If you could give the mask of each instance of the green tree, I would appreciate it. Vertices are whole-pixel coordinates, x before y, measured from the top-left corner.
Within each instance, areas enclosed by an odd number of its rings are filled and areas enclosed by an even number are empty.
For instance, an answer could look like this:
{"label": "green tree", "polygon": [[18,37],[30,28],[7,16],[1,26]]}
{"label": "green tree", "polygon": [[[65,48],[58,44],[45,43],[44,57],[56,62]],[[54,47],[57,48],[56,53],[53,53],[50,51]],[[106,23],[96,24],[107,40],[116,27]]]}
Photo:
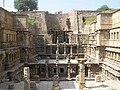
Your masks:
{"label": "green tree", "polygon": [[106,5],[102,5],[101,7],[96,10],[98,11],[102,11],[111,10],[111,8],[110,8]]}
{"label": "green tree", "polygon": [[38,0],[14,0],[14,8],[18,10],[19,11],[31,11],[39,9],[37,8],[38,4]]}

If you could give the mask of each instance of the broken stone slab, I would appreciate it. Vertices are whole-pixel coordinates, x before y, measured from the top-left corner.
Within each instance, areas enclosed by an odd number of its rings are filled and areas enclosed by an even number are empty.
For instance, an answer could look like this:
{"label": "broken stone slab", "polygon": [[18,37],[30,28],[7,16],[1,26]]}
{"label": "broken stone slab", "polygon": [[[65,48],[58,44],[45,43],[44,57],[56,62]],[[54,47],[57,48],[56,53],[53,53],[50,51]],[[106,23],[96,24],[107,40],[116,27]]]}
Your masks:
{"label": "broken stone slab", "polygon": [[37,90],[36,83],[35,81],[31,81],[30,84],[30,90]]}

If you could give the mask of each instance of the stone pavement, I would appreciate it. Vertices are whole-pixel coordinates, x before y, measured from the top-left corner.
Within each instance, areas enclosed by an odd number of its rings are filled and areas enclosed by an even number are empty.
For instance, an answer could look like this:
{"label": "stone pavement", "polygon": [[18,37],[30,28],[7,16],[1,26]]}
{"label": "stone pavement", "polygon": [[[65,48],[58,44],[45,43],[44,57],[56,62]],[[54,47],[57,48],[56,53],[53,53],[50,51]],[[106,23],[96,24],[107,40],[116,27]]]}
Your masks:
{"label": "stone pavement", "polygon": [[10,90],[24,90],[24,82],[17,83],[11,82],[3,82],[5,83],[0,83],[0,90],[8,90],[8,84],[9,85],[14,85],[14,89],[9,89]]}
{"label": "stone pavement", "polygon": [[[120,81],[108,80],[110,81],[100,82],[96,82],[92,80],[93,81],[86,81],[86,88],[82,89],[85,90],[120,90]],[[60,81],[59,85],[60,85],[61,90],[78,90],[78,83],[75,82],[77,81]],[[14,89],[11,90],[24,90],[24,82],[16,83],[10,82],[6,82],[4,83],[0,83],[0,90],[9,90],[7,89],[9,84],[14,84]],[[53,82],[51,81],[39,81],[41,82],[37,83],[37,90],[52,90],[52,88]]]}

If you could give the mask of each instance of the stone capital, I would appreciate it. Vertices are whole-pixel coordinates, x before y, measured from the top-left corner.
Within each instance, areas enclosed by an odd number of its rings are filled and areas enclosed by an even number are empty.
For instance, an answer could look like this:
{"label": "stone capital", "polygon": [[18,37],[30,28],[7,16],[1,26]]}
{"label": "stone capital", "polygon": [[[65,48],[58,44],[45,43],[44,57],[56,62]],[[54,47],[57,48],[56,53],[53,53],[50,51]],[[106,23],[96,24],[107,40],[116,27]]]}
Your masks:
{"label": "stone capital", "polygon": [[88,62],[87,67],[89,67],[90,69],[91,65],[90,62],[89,64]]}
{"label": "stone capital", "polygon": [[85,64],[83,63],[87,61],[88,60],[84,58],[80,58],[77,60],[79,64]]}

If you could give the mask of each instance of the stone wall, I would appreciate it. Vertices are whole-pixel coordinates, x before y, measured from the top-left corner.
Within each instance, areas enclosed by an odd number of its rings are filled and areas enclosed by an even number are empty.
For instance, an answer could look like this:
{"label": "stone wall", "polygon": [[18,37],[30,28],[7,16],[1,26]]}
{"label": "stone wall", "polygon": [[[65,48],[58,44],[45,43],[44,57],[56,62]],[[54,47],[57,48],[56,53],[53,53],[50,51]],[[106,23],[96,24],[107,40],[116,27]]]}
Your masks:
{"label": "stone wall", "polygon": [[12,14],[9,14],[11,13],[6,10],[0,7],[0,28],[12,29],[13,27],[13,18]]}
{"label": "stone wall", "polygon": [[119,47],[120,45],[120,28],[117,28],[110,30],[110,34],[109,32],[110,37],[109,42],[109,46],[113,46],[114,44],[115,47]]}
{"label": "stone wall", "polygon": [[14,17],[14,28],[17,28],[19,30],[24,29],[24,30],[28,28],[28,24],[27,19],[28,21],[28,16],[23,14],[15,14],[13,15]]}
{"label": "stone wall", "polygon": [[[77,43],[77,37],[78,31],[79,29],[82,34],[83,32],[83,16],[87,16],[94,15],[97,13],[94,11],[74,11],[67,13],[61,14],[63,13],[51,14],[47,12],[41,11],[42,12],[38,11],[37,11],[35,12],[25,12],[21,14],[25,14],[28,15],[28,19],[35,19],[35,24],[33,25],[28,25],[29,29],[28,30],[34,34],[33,39],[34,37],[34,42],[36,49],[36,53],[47,53],[45,52],[46,50],[45,45],[40,44],[42,39],[43,41],[44,39],[44,43],[47,44],[52,44],[54,40],[56,40],[55,38],[58,38],[53,34],[57,32],[56,31],[60,32],[63,31],[70,31],[68,30],[72,31],[72,42]],[[88,36],[84,35],[86,36],[80,36],[81,40],[85,40],[83,42],[85,45],[88,41],[87,40]],[[68,18],[70,22],[69,21],[70,28],[68,28],[67,22]],[[67,33],[66,37],[69,38],[68,36],[69,32],[67,32]],[[62,42],[63,42],[64,34],[62,38]],[[44,35],[43,36],[43,37],[40,36]],[[56,35],[58,35],[57,33]],[[35,36],[36,35],[38,36]]]}
{"label": "stone wall", "polygon": [[2,40],[1,48],[6,48],[13,47],[17,46],[17,37],[16,39],[17,35],[16,30],[4,29],[5,30],[1,30],[1,35],[2,39],[1,42]]}
{"label": "stone wall", "polygon": [[25,13],[28,15],[28,20],[33,19],[34,20],[34,24],[32,25],[29,24],[29,31],[30,31],[34,34],[47,34],[47,29],[46,24],[45,15],[47,12],[42,11],[44,12],[40,11],[42,12],[39,11],[35,11],[37,12],[29,12]]}
{"label": "stone wall", "polygon": [[52,29],[57,30],[64,30],[66,27],[66,19],[68,18],[68,14],[46,14],[46,19],[47,29],[50,30]]}
{"label": "stone wall", "polygon": [[112,25],[112,16],[111,18],[112,14],[110,13],[99,13],[97,16],[97,25],[96,29],[98,30],[99,29],[111,29]]}
{"label": "stone wall", "polygon": [[4,63],[4,56],[5,58],[4,53],[4,51],[2,50],[0,50],[0,81],[2,78],[2,73],[4,70],[4,66],[3,61]]}
{"label": "stone wall", "polygon": [[30,32],[26,31],[20,31],[18,32],[17,33],[17,42],[20,47],[30,47]]}
{"label": "stone wall", "polygon": [[5,66],[5,70],[8,70],[12,68],[20,63],[20,51],[19,47],[17,47],[11,48],[13,47],[7,49],[5,50],[6,54],[5,52],[6,55],[4,64]]}
{"label": "stone wall", "polygon": [[73,11],[68,13],[62,14],[49,14],[49,12],[46,16],[46,21],[48,30],[52,29],[59,30],[57,29],[62,30],[66,30],[67,28],[66,22],[67,18],[69,18],[71,23],[71,29],[69,30],[72,30],[74,34],[77,34],[78,33],[78,29],[82,31],[83,29],[83,24],[82,17],[85,16],[90,16],[98,14],[94,11]]}
{"label": "stone wall", "polygon": [[109,30],[102,30],[100,34],[100,45],[102,46],[106,45],[104,46],[107,46],[109,42]]}
{"label": "stone wall", "polygon": [[112,28],[119,27],[120,25],[120,10],[118,10],[114,12],[112,16]]}
{"label": "stone wall", "polygon": [[77,10],[78,14],[82,14],[82,15],[87,17],[91,16],[95,16],[100,12],[98,11],[86,10],[78,10],[78,12]]}
{"label": "stone wall", "polygon": [[[2,73],[0,69],[0,73],[4,74],[3,78],[9,78],[6,76],[9,76],[8,73],[11,73],[17,77],[17,75],[22,74],[22,70],[19,69],[22,67],[23,63],[21,63],[22,60],[20,59],[27,60],[25,61],[29,60],[29,57],[32,57],[31,44],[31,34],[30,32],[25,30],[28,30],[27,28],[28,28],[27,21],[27,15],[16,14],[16,13],[11,12],[11,13],[2,8],[0,8],[0,50],[1,48],[4,52],[4,56],[5,54],[4,62],[2,59],[2,63],[4,67],[1,67],[2,71],[3,69]],[[20,35],[22,31],[25,32],[25,31],[28,33],[23,33],[21,34],[23,34],[21,37]],[[24,41],[22,42],[20,42],[20,40],[22,38],[22,40],[21,41]],[[19,44],[22,44],[20,43],[24,44],[23,46]],[[24,50],[22,53],[21,50],[22,50],[24,49]],[[20,37],[19,39],[19,35],[20,36]],[[20,33],[18,33],[19,31]],[[0,53],[1,55],[1,51]]]}
{"label": "stone wall", "polygon": [[67,13],[62,14],[62,13],[55,14],[51,14],[47,12],[43,12],[38,11],[34,12],[27,12],[23,13],[26,14],[30,17],[28,18],[34,18],[35,20],[35,25],[31,26],[29,24],[29,31],[30,31],[34,34],[49,34],[47,33],[51,30],[66,30],[68,29],[66,23],[67,19],[71,20],[70,21],[70,30],[73,31],[73,34],[77,34],[78,32],[78,28],[82,33],[83,27],[83,22],[82,17],[85,16],[90,16],[95,15],[98,13],[95,11],[74,11]]}

